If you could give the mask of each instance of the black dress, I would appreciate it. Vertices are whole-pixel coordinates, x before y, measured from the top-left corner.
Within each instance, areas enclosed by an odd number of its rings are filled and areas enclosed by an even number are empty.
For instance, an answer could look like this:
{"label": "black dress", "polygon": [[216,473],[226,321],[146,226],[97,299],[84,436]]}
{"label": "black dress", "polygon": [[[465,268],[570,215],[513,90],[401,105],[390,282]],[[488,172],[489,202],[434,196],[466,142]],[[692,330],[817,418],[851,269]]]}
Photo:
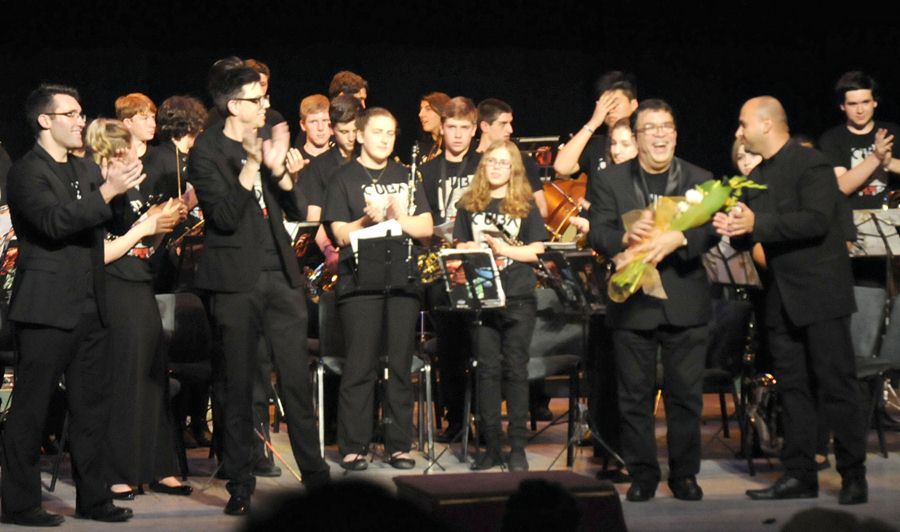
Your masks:
{"label": "black dress", "polygon": [[168,387],[161,342],[162,324],[152,285],[153,273],[146,256],[153,250],[140,243],[126,255],[106,266],[106,278],[109,314],[109,334],[107,347],[110,353],[112,376],[110,393],[112,397],[107,436],[108,481],[112,484],[119,483],[132,485],[146,483],[177,474],[178,467],[174,444],[171,415],[168,405]]}

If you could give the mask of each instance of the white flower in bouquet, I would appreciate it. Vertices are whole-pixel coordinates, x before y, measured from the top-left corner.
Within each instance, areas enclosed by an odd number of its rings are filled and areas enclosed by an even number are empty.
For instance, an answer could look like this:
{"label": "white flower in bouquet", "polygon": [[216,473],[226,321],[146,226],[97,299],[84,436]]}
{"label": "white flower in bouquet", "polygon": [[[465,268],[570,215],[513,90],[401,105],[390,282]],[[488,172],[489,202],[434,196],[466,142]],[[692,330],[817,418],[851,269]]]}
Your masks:
{"label": "white flower in bouquet", "polygon": [[685,200],[690,204],[698,204],[702,202],[704,198],[703,192],[695,188],[692,188],[685,193]]}

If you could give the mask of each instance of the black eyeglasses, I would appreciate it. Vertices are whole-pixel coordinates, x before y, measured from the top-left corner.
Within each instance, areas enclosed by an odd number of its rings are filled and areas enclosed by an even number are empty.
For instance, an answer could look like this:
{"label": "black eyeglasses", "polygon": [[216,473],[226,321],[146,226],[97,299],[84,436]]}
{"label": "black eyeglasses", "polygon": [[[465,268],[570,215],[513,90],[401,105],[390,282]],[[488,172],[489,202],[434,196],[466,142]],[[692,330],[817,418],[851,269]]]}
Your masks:
{"label": "black eyeglasses", "polygon": [[64,116],[70,119],[77,119],[86,120],[86,114],[82,112],[74,110],[64,112],[51,112],[41,113],[50,116]]}
{"label": "black eyeglasses", "polygon": [[675,131],[675,124],[672,122],[663,122],[665,123],[653,124],[646,124],[640,127],[636,128],[638,133],[643,133],[648,134],[652,132],[657,132],[665,134],[669,134]]}
{"label": "black eyeglasses", "polygon": [[251,98],[231,98],[234,100],[241,101],[245,101],[253,103],[259,106],[269,103],[269,95],[264,95],[259,97]]}

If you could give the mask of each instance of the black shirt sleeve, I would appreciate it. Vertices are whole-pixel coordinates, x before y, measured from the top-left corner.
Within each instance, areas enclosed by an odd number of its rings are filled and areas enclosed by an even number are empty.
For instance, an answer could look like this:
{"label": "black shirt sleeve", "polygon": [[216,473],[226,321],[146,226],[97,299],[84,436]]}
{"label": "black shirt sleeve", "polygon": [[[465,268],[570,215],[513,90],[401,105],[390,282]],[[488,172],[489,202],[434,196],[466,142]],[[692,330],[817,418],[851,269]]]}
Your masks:
{"label": "black shirt sleeve", "polygon": [[457,211],[457,216],[454,227],[453,237],[455,241],[464,242],[470,242],[474,240],[474,234],[473,236],[470,220],[470,213],[464,208],[460,207]]}
{"label": "black shirt sleeve", "polygon": [[352,222],[348,197],[346,187],[340,175],[336,175],[330,182],[327,188],[325,205],[323,210],[322,217],[323,222]]}
{"label": "black shirt sleeve", "polygon": [[543,190],[543,184],[540,178],[540,170],[536,162],[529,156],[523,156],[523,162],[528,180],[533,192],[538,192]]}
{"label": "black shirt sleeve", "polygon": [[549,240],[550,236],[537,207],[533,204],[527,216],[523,221],[519,233],[518,239],[525,244],[530,244],[536,242],[543,242]]}

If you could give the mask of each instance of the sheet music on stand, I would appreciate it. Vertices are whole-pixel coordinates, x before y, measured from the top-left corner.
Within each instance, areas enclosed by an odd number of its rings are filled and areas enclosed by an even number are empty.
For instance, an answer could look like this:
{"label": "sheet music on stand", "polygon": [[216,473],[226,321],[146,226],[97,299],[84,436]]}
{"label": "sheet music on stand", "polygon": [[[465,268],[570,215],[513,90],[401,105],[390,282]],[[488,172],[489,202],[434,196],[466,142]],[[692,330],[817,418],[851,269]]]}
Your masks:
{"label": "sheet music on stand", "polygon": [[[440,262],[444,277],[445,287],[449,297],[451,310],[475,310],[505,307],[505,297],[499,273],[493,254],[490,249],[465,250],[461,249],[445,249],[440,251]],[[470,275],[466,272],[470,272],[474,275],[470,280]]]}
{"label": "sheet music on stand", "polygon": [[724,237],[716,247],[712,248],[703,255],[703,262],[709,281],[714,283],[745,286],[762,287],[762,283],[750,252],[735,250]]}
{"label": "sheet music on stand", "polygon": [[[886,255],[885,238],[890,246],[891,255],[896,256],[900,255],[900,234],[897,233],[900,226],[900,209],[865,209],[863,210],[853,210],[854,223],[857,229],[857,239],[851,247],[850,252],[851,257],[877,256],[882,257]],[[877,218],[880,229],[884,234],[883,239],[873,218]]]}
{"label": "sheet music on stand", "polygon": [[547,274],[548,285],[556,292],[565,309],[581,314],[585,312],[589,314],[604,314],[606,309],[606,300],[605,289],[606,283],[605,274],[606,270],[602,262],[590,251],[583,251],[565,252],[558,250],[551,250],[537,255],[543,271]]}

